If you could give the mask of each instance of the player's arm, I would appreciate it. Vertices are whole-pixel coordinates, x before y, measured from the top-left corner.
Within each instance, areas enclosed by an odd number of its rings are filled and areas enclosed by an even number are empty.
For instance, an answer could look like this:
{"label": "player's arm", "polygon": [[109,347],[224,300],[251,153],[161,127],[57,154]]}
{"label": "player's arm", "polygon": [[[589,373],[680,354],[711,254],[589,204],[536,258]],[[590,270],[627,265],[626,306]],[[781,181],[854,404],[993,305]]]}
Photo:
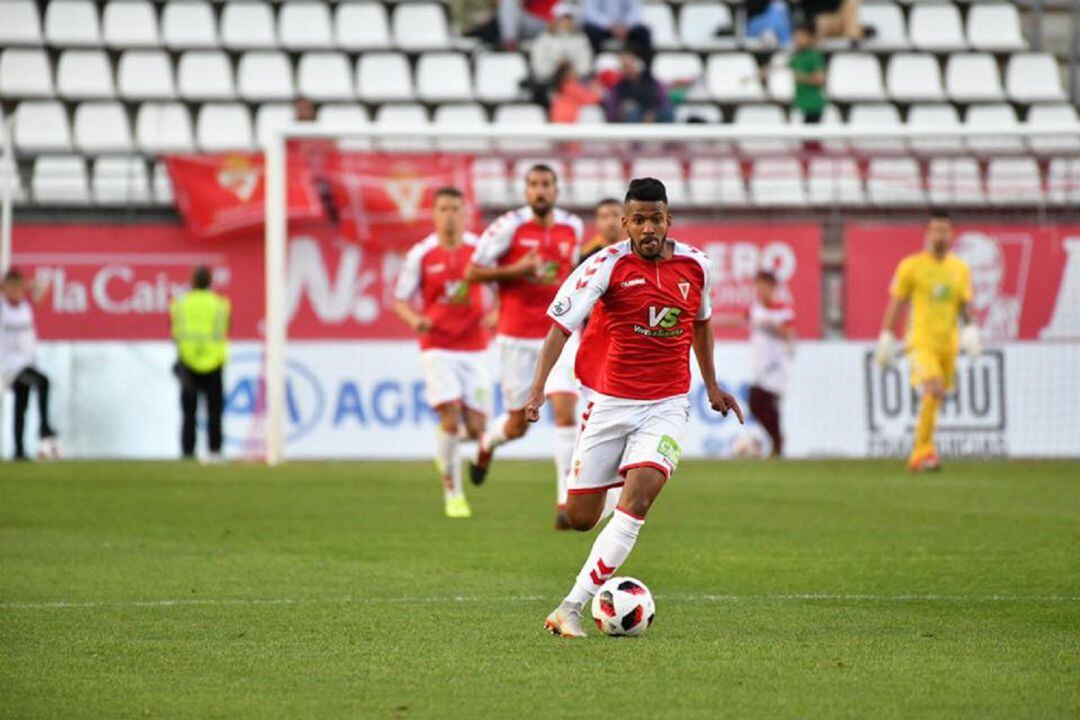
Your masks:
{"label": "player's arm", "polygon": [[526,419],[530,422],[536,422],[539,418],[539,412],[544,400],[544,389],[549,375],[561,354],[569,336],[565,330],[556,323],[553,323],[543,343],[534,376],[529,398],[526,405]]}
{"label": "player's arm", "polygon": [[394,288],[394,297],[392,305],[395,314],[407,325],[416,332],[420,333],[427,332],[431,327],[430,319],[415,309],[412,303],[412,299],[420,288],[422,255],[419,250],[413,249],[406,256],[400,273]]}
{"label": "player's arm", "polygon": [[891,365],[897,352],[897,342],[894,330],[900,318],[907,307],[911,293],[912,281],[912,266],[907,258],[898,266],[891,284],[889,301],[883,318],[882,327],[875,352],[875,358],[878,365],[884,368]]}
{"label": "player's arm", "polygon": [[711,408],[725,416],[733,410],[741,425],[745,423],[742,409],[734,396],[724,391],[717,382],[714,359],[714,353],[715,341],[713,328],[709,318],[694,321],[693,328],[692,346],[705,385]]}
{"label": "player's arm", "polygon": [[981,355],[982,347],[978,326],[971,319],[968,306],[972,296],[969,271],[965,276],[961,299],[957,315],[963,324],[960,334],[960,350],[972,358],[976,358]]}
{"label": "player's arm", "polygon": [[470,263],[465,272],[465,279],[470,282],[475,283],[505,282],[532,276],[537,277],[542,273],[543,261],[538,250],[534,249],[511,265],[501,266],[486,266],[474,262]]}
{"label": "player's arm", "polygon": [[485,230],[479,239],[471,261],[465,270],[465,279],[472,283],[495,283],[511,281],[530,276],[538,276],[542,273],[543,261],[537,249],[531,251],[511,265],[500,265],[499,262],[509,250],[515,233],[519,225],[514,216],[510,214],[500,218]]}
{"label": "player's arm", "polygon": [[416,311],[408,300],[393,299],[393,309],[396,315],[407,325],[416,332],[421,333],[430,330],[431,322],[428,317]]}

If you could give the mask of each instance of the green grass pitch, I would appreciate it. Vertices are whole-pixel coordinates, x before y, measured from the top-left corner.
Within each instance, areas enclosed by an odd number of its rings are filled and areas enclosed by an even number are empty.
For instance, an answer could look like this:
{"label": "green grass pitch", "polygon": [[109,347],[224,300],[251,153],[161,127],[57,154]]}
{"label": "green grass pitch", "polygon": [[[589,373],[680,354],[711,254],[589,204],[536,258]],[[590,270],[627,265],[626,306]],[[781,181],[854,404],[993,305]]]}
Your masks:
{"label": "green grass pitch", "polygon": [[484,488],[470,491],[473,520],[444,520],[439,487],[429,463],[295,463],[279,468],[161,463],[75,463],[0,466],[0,717],[378,718],[719,717],[1080,717],[1080,463],[953,463],[937,476],[909,477],[900,462],[685,463],[654,509],[622,574],[641,577],[657,595],[657,622],[643,638],[565,640],[544,635],[541,621],[570,585],[595,535],[553,532],[551,464],[502,462]]}

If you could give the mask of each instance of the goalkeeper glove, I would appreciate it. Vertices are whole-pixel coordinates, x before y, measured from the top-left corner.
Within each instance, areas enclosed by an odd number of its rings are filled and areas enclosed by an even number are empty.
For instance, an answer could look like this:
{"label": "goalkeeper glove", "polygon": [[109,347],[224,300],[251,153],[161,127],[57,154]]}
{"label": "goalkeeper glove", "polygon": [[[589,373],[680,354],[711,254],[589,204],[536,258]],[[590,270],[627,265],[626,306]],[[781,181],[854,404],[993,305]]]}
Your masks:
{"label": "goalkeeper glove", "polygon": [[981,355],[982,349],[978,327],[973,324],[968,324],[961,330],[960,339],[960,347],[963,352],[973,359],[977,358]]}
{"label": "goalkeeper glove", "polygon": [[883,329],[879,337],[875,353],[875,358],[878,365],[884,369],[892,365],[896,350],[895,346],[896,340],[891,331]]}

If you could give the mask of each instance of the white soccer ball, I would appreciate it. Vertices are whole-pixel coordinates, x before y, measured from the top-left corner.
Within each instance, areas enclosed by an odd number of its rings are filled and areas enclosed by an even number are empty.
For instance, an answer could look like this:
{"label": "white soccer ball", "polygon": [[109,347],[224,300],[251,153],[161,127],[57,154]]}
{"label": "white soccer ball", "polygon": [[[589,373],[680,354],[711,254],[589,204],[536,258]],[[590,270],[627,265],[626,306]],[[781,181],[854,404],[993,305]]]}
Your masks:
{"label": "white soccer ball", "polygon": [[592,601],[592,614],[600,631],[608,636],[641,635],[652,623],[655,616],[655,603],[652,595],[646,585],[639,580],[629,577],[614,577],[605,582],[599,589]]}
{"label": "white soccer ball", "polygon": [[759,459],[764,457],[765,453],[764,443],[756,434],[749,430],[746,430],[735,437],[731,445],[731,451],[734,457],[745,459]]}

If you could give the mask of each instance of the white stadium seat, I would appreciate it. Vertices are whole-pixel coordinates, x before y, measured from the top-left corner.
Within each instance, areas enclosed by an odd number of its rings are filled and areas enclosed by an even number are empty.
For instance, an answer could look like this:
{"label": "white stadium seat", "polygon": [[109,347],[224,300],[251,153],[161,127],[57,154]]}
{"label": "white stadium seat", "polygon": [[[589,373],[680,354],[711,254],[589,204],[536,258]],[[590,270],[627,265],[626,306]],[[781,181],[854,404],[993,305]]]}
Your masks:
{"label": "white stadium seat", "polygon": [[1019,11],[1014,4],[1006,2],[978,2],[971,5],[967,20],[967,40],[972,47],[980,50],[997,51],[1021,50],[1027,47],[1021,31]]}
{"label": "white stadium seat", "polygon": [[900,152],[904,150],[904,144],[902,140],[890,138],[891,131],[902,129],[902,124],[899,113],[895,105],[882,103],[873,104],[858,104],[851,107],[847,124],[853,129],[858,128],[884,132],[885,136],[881,138],[872,138],[852,140],[852,147],[858,151],[867,153]]}
{"label": "white stadium seat", "polygon": [[83,158],[76,156],[44,156],[35,159],[33,166],[32,189],[35,202],[41,204],[64,205],[89,205],[90,197],[86,166]]}
{"label": "white stadium seat", "polygon": [[176,97],[176,92],[171,64],[167,55],[163,51],[145,50],[128,50],[121,54],[118,66],[118,90],[121,97],[128,99],[170,99]]}
{"label": "white stadium seat", "polygon": [[153,166],[152,187],[154,199],[157,204],[171,206],[174,202],[174,198],[171,180],[168,174],[167,167],[163,161],[156,161]]}
{"label": "white stadium seat", "polygon": [[1047,175],[1047,198],[1049,202],[1058,205],[1068,204],[1073,205],[1080,204],[1080,158],[1072,158],[1061,157],[1050,160]]}
{"label": "white stadium seat", "polygon": [[939,157],[931,159],[928,172],[927,185],[929,202],[939,205],[983,205],[986,199],[983,191],[981,174],[977,160],[970,157]]}
{"label": "white stadium seat", "polygon": [[255,135],[256,141],[260,146],[270,139],[272,132],[288,125],[293,121],[295,112],[291,103],[264,103],[258,107],[255,113]]}
{"label": "white stadium seat", "polygon": [[265,3],[230,2],[224,6],[220,19],[220,33],[222,44],[229,49],[250,49],[271,48],[276,46],[276,37],[271,4]]}
{"label": "white stadium seat", "polygon": [[52,0],[48,5],[45,12],[45,38],[50,45],[61,47],[80,47],[97,46],[101,44],[101,38],[99,21],[96,5],[88,0]]}
{"label": "white stadium seat", "polygon": [[972,137],[967,140],[970,149],[981,154],[1019,153],[1023,150],[1023,143],[1012,134],[1020,127],[1015,112],[1011,106],[1004,104],[993,104],[989,105],[976,105],[968,108],[965,119],[965,127],[969,129],[984,129],[1003,132],[1003,136],[994,136]]}
{"label": "white stadium seat", "polygon": [[0,96],[7,98],[29,97],[27,98],[52,97],[54,92],[50,65],[45,51],[36,49],[5,49],[0,52]]}
{"label": "white stadium seat", "polygon": [[332,52],[310,52],[304,54],[300,59],[297,72],[297,82],[300,95],[316,101],[339,100],[351,100],[356,96],[351,69],[347,56],[342,53]]}
{"label": "white stadium seat", "polygon": [[[483,107],[475,103],[453,103],[438,106],[435,110],[433,116],[433,125],[446,128],[467,129],[485,128],[489,125],[486,112]],[[439,140],[437,144],[440,149],[446,150],[468,152],[485,152],[491,145],[486,139],[480,138],[454,139],[448,138]]]}
{"label": "white stadium seat", "polygon": [[1030,157],[1013,157],[1003,158],[990,158],[987,169],[986,183],[987,195],[989,202],[996,205],[1026,205],[1039,204],[1043,202],[1042,180],[1037,161]]}
{"label": "white stadium seat", "polygon": [[318,107],[317,118],[320,123],[325,123],[345,126],[350,125],[365,126],[371,123],[367,110],[364,106],[350,103],[328,103]]}
{"label": "white stadium seat", "polygon": [[807,201],[801,163],[797,158],[768,158],[755,161],[751,171],[749,184],[751,198],[754,204],[761,207],[778,206],[804,206]]}
{"label": "white stadium seat", "polygon": [[112,67],[105,52],[100,50],[67,50],[62,53],[57,64],[57,91],[60,97],[71,99],[98,99],[111,98],[115,96]]}
{"label": "white stadium seat", "polygon": [[862,25],[874,28],[875,34],[873,39],[865,41],[864,46],[869,48],[894,50],[908,48],[910,44],[903,15],[898,5],[891,3],[862,3],[859,7],[859,20]]}
{"label": "white stadium seat", "polygon": [[483,53],[476,58],[474,86],[479,100],[490,102],[506,102],[519,99],[522,94],[520,82],[528,77],[528,70],[524,58],[516,53]]}
{"label": "white stadium seat", "polygon": [[660,82],[666,85],[681,81],[687,81],[694,82],[701,78],[703,73],[703,65],[700,57],[697,53],[685,52],[659,52],[654,58],[652,68],[653,76]]}
{"label": "white stadium seat", "polygon": [[569,181],[567,187],[571,201],[580,205],[593,205],[604,197],[619,196],[625,193],[626,182],[622,162],[615,158],[580,158],[572,161]]}
{"label": "white stadium seat", "polygon": [[741,206],[747,203],[747,193],[739,161],[733,158],[693,158],[690,163],[688,188],[691,204],[699,206]]}
{"label": "white stadium seat", "polygon": [[764,99],[764,92],[758,75],[759,69],[754,57],[748,53],[733,52],[711,54],[707,61],[706,82],[709,95],[716,100],[729,103],[759,101]]}
{"label": "white stadium seat", "polygon": [[810,160],[807,181],[807,188],[810,204],[826,206],[837,205],[857,206],[865,204],[865,195],[856,161],[852,158],[815,157]]}
{"label": "white stadium seat", "polygon": [[828,68],[826,94],[835,101],[848,102],[884,100],[885,96],[881,68],[877,58],[867,53],[842,52],[832,55]]}
{"label": "white stadium seat", "polygon": [[[783,109],[775,105],[753,104],[739,105],[735,110],[733,118],[734,125],[755,129],[770,128],[783,128],[787,123]],[[791,152],[793,148],[792,143],[786,140],[760,139],[740,140],[738,144],[742,152],[748,154],[775,154]]]}
{"label": "white stadium seat", "polygon": [[393,52],[373,52],[362,54],[357,63],[357,90],[360,98],[369,101],[388,101],[411,100],[414,96],[413,83],[408,62],[404,54]]}
{"label": "white stadium seat", "polygon": [[603,108],[599,105],[587,105],[580,108],[578,120],[578,124],[604,124],[608,122]]}
{"label": "white stadium seat", "polygon": [[218,45],[217,29],[214,14],[208,2],[190,2],[186,0],[175,0],[164,5],[161,18],[161,35],[165,46],[174,49],[214,48]]}
{"label": "white stadium seat", "polygon": [[290,61],[284,53],[273,51],[253,51],[242,54],[237,69],[237,85],[239,96],[247,100],[287,100],[293,98],[295,92]]}
{"label": "white stadium seat", "polygon": [[[518,126],[535,126],[547,124],[547,115],[541,106],[528,103],[510,103],[497,106],[493,115],[493,124],[497,125]],[[501,150],[513,152],[543,152],[547,150],[548,144],[545,140],[522,139],[509,139],[496,142]]]}
{"label": "white stadium seat", "polygon": [[768,73],[766,77],[766,88],[769,98],[774,101],[790,104],[794,96],[795,90],[795,81],[793,71],[785,65],[773,65],[768,68]]}
{"label": "white stadium seat", "polygon": [[194,137],[191,118],[186,107],[179,103],[159,103],[148,102],[140,104],[137,112],[135,125],[136,143],[142,151],[153,154],[168,152],[191,152],[194,148]]}
{"label": "white stadium seat", "polygon": [[55,101],[24,101],[17,106],[14,115],[14,144],[16,149],[25,152],[54,152],[70,150],[72,146],[71,135],[66,112],[62,104]]}
{"label": "white stadium seat", "polygon": [[[956,108],[949,104],[935,104],[931,105],[914,105],[909,109],[907,127],[923,129],[934,134],[934,137],[921,137],[910,140],[910,147],[918,153],[928,155],[947,152],[960,152],[963,148],[962,134],[963,130]],[[950,135],[950,130],[956,134]]]}
{"label": "white stadium seat", "polygon": [[[429,125],[427,110],[420,104],[385,104],[378,108],[374,122],[375,126],[399,129],[422,128]],[[390,151],[426,151],[431,149],[430,141],[422,139],[410,139],[405,138],[382,140],[378,142],[383,149]]]}
{"label": "white stadium seat", "polygon": [[179,97],[190,100],[232,100],[236,94],[232,69],[228,56],[223,51],[190,50],[181,55],[177,65],[177,85]]}
{"label": "white stadium seat", "polygon": [[336,44],[343,49],[353,51],[379,49],[387,49],[392,46],[388,20],[385,5],[375,2],[364,2],[362,3],[340,3],[335,10],[335,32]]}
{"label": "white stadium seat", "polygon": [[449,44],[449,33],[445,11],[440,4],[427,2],[412,4],[398,4],[394,10],[392,17],[392,31],[394,40],[397,46],[407,51],[432,50],[447,48]]}
{"label": "white stadium seat", "polygon": [[281,5],[278,16],[278,33],[282,46],[290,50],[323,49],[334,47],[330,13],[327,6],[322,3],[300,2],[287,2]]}
{"label": "white stadium seat", "polygon": [[710,103],[681,103],[675,107],[675,121],[678,123],[685,123],[691,118],[698,118],[702,120],[707,124],[714,124],[723,122],[723,116],[721,110],[717,105]]}
{"label": "white stadium seat", "polygon": [[94,162],[91,183],[93,199],[95,203],[106,205],[125,205],[129,204],[144,205],[150,203],[152,199],[146,163],[141,157],[121,156],[123,157],[100,157]]}
{"label": "white stadium seat", "polygon": [[940,68],[935,57],[928,53],[897,53],[889,59],[886,76],[889,95],[895,101],[903,103],[945,100]]}
{"label": "white stadium seat", "polygon": [[109,0],[104,9],[102,19],[103,38],[106,45],[117,48],[136,47],[158,47],[161,43],[158,32],[157,18],[152,4],[144,0]]}
{"label": "white stadium seat", "polygon": [[1004,97],[997,65],[992,55],[985,53],[956,53],[948,58],[946,66],[946,86],[949,97],[956,102],[983,102],[1000,100]]}
{"label": "white stadium seat", "polygon": [[508,172],[504,158],[487,156],[474,159],[472,171],[473,190],[477,201],[481,206],[492,208],[503,208],[519,199],[510,197]]}
{"label": "white stadium seat", "polygon": [[951,51],[964,49],[966,45],[959,9],[953,3],[936,4],[917,5],[912,8],[909,20],[909,31],[912,43],[917,49],[935,51]]}
{"label": "white stadium seat", "polygon": [[1070,131],[1071,135],[1054,137],[1050,136],[1035,136],[1029,139],[1030,146],[1035,152],[1045,155],[1051,155],[1055,153],[1080,153],[1080,120],[1075,107],[1066,103],[1058,104],[1036,105],[1029,108],[1026,123],[1029,128],[1038,129]]}
{"label": "white stadium seat", "polygon": [[94,154],[108,152],[132,152],[133,146],[130,125],[126,110],[122,104],[115,102],[84,102],[77,106],[74,115],[74,138],[76,147],[85,154]]}
{"label": "white stadium seat", "polygon": [[870,204],[881,206],[912,206],[925,204],[925,197],[918,165],[913,158],[872,158],[869,163],[867,177],[867,194]]}
{"label": "white stadium seat", "polygon": [[734,46],[734,39],[731,35],[725,38],[717,37],[717,31],[722,28],[729,29],[733,27],[732,13],[726,4],[715,2],[690,2],[682,5],[679,18],[679,34],[683,45],[694,50],[704,51]]}
{"label": "white stadium seat", "polygon": [[686,204],[689,200],[689,192],[684,175],[683,163],[680,159],[671,157],[641,157],[633,160],[630,169],[630,177],[653,177],[658,179],[666,185],[669,201],[675,207]]}
{"label": "white stadium seat", "polygon": [[420,99],[429,102],[440,102],[471,99],[473,95],[470,67],[464,54],[453,52],[430,52],[422,55],[417,62],[416,71],[417,94]]}
{"label": "white stadium seat", "polygon": [[8,0],[2,7],[3,20],[0,24],[0,47],[24,45],[36,46],[42,44],[42,34],[41,23],[36,3],[32,0]]}
{"label": "white stadium seat", "polygon": [[649,28],[654,47],[664,50],[676,49],[680,48],[682,44],[676,31],[674,16],[670,5],[662,3],[648,3],[641,6],[641,16],[642,24]]}
{"label": "white stadium seat", "polygon": [[1017,53],[1010,56],[1006,69],[1006,86],[1009,98],[1015,102],[1025,103],[1066,101],[1067,98],[1062,87],[1060,72],[1056,60],[1048,53]]}
{"label": "white stadium seat", "polygon": [[251,119],[248,109],[244,105],[237,103],[206,103],[199,108],[196,124],[196,138],[200,149],[206,152],[237,151],[253,149],[254,143]]}

